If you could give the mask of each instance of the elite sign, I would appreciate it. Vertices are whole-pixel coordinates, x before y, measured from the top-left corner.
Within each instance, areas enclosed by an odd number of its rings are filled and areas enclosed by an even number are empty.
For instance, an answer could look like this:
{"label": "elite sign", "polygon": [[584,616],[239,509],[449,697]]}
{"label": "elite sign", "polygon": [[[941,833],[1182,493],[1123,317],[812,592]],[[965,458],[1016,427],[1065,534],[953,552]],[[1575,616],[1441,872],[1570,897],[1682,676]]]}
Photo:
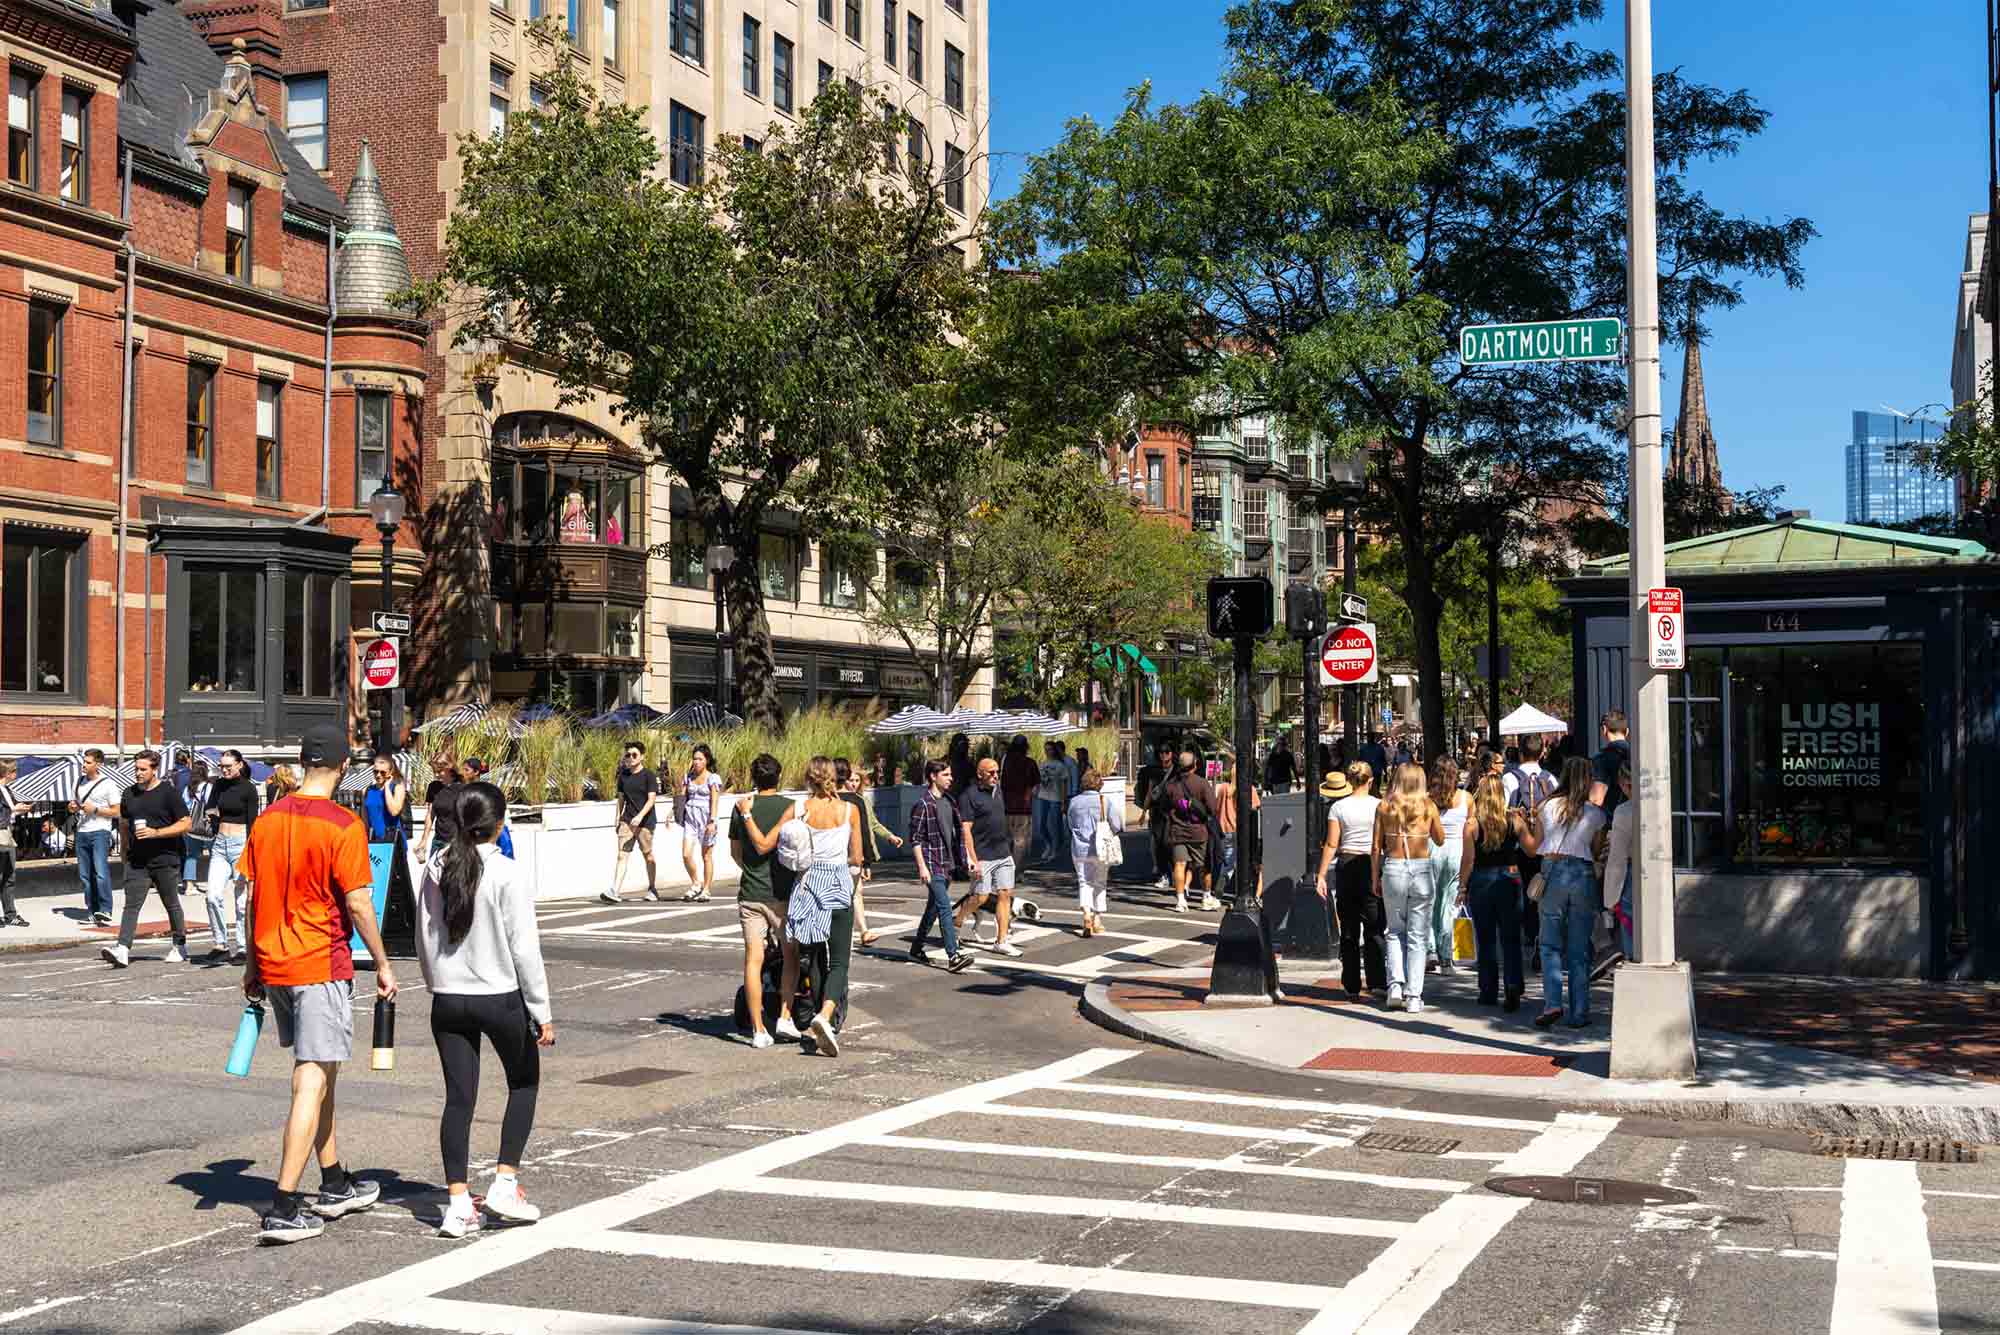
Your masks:
{"label": "elite sign", "polygon": [[1672,587],[1657,587],[1648,590],[1647,601],[1648,638],[1651,648],[1650,659],[1651,667],[1656,670],[1685,669],[1685,629],[1682,590]]}
{"label": "elite sign", "polygon": [[1378,679],[1378,659],[1374,623],[1360,622],[1343,626],[1330,633],[1323,643],[1320,658],[1320,685],[1354,685],[1375,683]]}

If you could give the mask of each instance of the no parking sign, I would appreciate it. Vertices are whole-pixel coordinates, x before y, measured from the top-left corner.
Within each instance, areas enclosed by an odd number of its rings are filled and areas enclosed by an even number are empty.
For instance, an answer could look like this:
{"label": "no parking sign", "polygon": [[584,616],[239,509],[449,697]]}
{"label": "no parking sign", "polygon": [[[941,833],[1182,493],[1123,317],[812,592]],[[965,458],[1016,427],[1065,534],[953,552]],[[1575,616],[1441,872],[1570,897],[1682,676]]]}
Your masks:
{"label": "no parking sign", "polygon": [[1649,588],[1647,599],[1651,667],[1656,670],[1676,670],[1685,668],[1685,629],[1682,590],[1672,587]]}

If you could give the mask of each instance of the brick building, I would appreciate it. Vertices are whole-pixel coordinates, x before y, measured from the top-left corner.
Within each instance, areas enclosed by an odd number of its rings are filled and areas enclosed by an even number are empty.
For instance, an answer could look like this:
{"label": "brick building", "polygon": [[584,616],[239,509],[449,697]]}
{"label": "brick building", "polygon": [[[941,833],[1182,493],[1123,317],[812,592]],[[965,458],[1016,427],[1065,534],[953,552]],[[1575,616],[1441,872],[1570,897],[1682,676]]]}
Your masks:
{"label": "brick building", "polygon": [[[365,508],[365,470],[419,487],[426,327],[375,304],[328,306],[329,238],[347,223],[347,207],[288,137],[248,41],[212,46],[173,5],[126,0],[0,0],[0,57],[8,83],[8,170],[0,191],[0,553],[0,749],[15,751],[175,740],[278,746],[346,708],[352,579],[374,553],[356,556],[357,540],[377,538]],[[360,237],[353,259],[394,249],[394,229]]]}

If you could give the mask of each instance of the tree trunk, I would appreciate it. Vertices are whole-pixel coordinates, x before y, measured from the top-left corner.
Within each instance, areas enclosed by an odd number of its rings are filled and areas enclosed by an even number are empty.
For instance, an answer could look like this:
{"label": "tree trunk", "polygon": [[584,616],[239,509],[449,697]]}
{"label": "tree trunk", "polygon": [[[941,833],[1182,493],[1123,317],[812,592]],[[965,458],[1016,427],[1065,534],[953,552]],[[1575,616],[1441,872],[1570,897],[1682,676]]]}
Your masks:
{"label": "tree trunk", "polygon": [[[782,736],[786,720],[776,691],[774,658],[758,567],[758,522],[761,516],[731,504],[718,486],[692,487],[695,513],[709,546],[729,545],[735,556],[723,575],[729,633],[734,644],[735,674],[745,718]],[[717,682],[717,697],[726,697],[727,683]]]}
{"label": "tree trunk", "polygon": [[1445,754],[1446,730],[1444,723],[1442,649],[1439,631],[1443,608],[1435,587],[1435,564],[1419,543],[1409,548],[1404,596],[1411,613],[1416,651],[1424,754],[1430,758]]}

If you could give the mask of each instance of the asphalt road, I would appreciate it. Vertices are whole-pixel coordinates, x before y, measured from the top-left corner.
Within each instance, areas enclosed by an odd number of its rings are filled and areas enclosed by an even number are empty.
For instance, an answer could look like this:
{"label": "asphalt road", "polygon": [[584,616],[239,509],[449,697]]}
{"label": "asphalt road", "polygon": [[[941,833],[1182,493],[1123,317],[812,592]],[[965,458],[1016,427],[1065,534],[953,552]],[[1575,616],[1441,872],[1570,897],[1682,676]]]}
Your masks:
{"label": "asphalt road", "polygon": [[[559,1031],[522,1180],[545,1219],[459,1243],[437,1238],[439,1077],[414,961],[404,966],[398,1071],[342,1077],[342,1158],[385,1186],[384,1204],[294,1248],[255,1247],[286,1100],[286,1063],[268,1038],[247,1081],[220,1071],[240,1005],[234,971],[158,964],[165,943],[142,946],[131,970],[112,973],[85,950],[0,958],[0,1205],[0,1326],[18,1332],[545,1331],[584,1335],[794,1331],[1423,1332],[1547,1331],[1575,1335],[1829,1331],[1841,1335],[2000,1330],[2000,1167],[1858,1163],[1815,1157],[1790,1135],[1570,1117],[1544,1104],[1447,1098],[1236,1067],[1123,1041],[1077,1016],[1083,978],[1200,960],[1213,915],[1173,916],[1157,896],[1120,890],[1109,939],[1079,940],[1055,885],[1035,895],[1051,912],[1019,937],[1027,955],[955,976],[908,962],[906,928],[857,961],[852,1013],[838,1060],[786,1046],[754,1051],[735,1037],[729,1011],[740,970],[733,904],[549,904],[542,915]],[[1668,1203],[1557,1204],[1495,1194],[1488,1179],[1521,1174],[1628,1180],[1690,1194]],[[489,1060],[473,1150],[490,1165],[503,1086]],[[915,887],[881,884],[868,898],[878,928],[913,919]]]}

